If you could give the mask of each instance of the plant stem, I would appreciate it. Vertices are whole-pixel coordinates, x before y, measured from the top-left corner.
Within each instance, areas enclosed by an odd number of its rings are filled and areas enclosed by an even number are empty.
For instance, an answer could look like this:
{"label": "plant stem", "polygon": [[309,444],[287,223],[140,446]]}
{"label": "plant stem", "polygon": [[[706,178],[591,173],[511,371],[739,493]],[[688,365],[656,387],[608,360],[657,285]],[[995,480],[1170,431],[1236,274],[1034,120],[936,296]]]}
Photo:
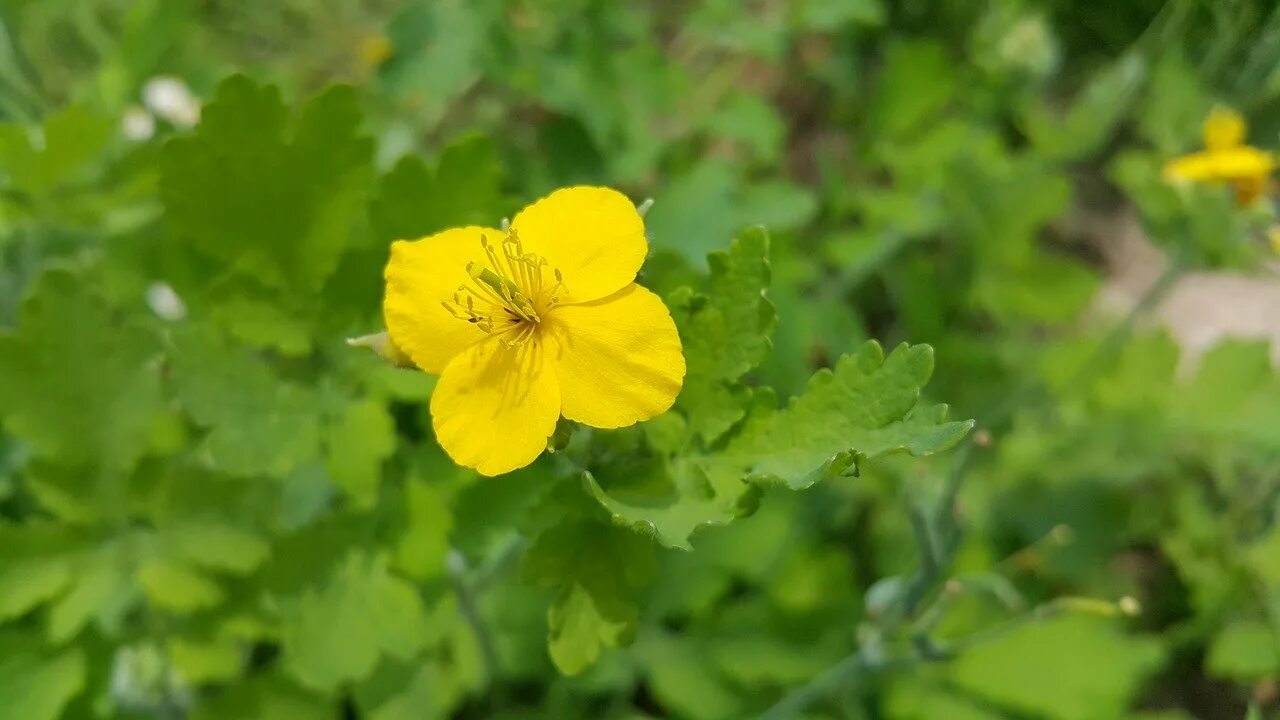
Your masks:
{"label": "plant stem", "polygon": [[757,720],[787,720],[802,712],[815,702],[839,688],[847,688],[861,682],[865,676],[891,669],[908,666],[917,663],[917,658],[911,656],[895,658],[876,658],[862,649],[851,654],[803,686],[790,693],[759,716]]}
{"label": "plant stem", "polygon": [[491,687],[499,676],[499,661],[492,635],[489,631],[480,612],[474,587],[468,577],[468,568],[464,557],[457,550],[450,550],[446,564],[449,577],[457,599],[460,613],[472,631],[480,650],[484,673],[483,684],[486,688]]}
{"label": "plant stem", "polygon": [[[907,511],[919,550],[921,566],[908,589],[902,603],[902,612],[905,617],[914,616],[928,591],[940,578],[944,565],[949,558],[940,559],[931,527],[936,527],[919,507],[912,504]],[[944,507],[938,507],[938,512],[946,511]]]}

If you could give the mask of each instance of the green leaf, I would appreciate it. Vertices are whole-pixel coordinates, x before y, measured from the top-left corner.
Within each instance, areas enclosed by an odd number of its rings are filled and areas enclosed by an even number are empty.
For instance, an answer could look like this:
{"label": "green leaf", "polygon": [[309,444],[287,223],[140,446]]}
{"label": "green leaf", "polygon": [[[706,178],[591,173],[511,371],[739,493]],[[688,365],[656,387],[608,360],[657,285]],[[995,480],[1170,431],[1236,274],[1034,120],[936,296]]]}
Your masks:
{"label": "green leaf", "polygon": [[232,349],[205,328],[192,328],[175,336],[172,360],[172,375],[178,399],[196,421],[211,430],[202,443],[215,467],[234,475],[268,474],[283,477],[300,463],[316,457],[319,451],[319,402],[309,391],[278,379],[266,364],[246,353]]}
{"label": "green leaf", "polygon": [[50,604],[46,620],[46,635],[51,643],[60,644],[73,638],[94,618],[110,614],[123,605],[122,600],[132,597],[136,592],[131,581],[126,543],[103,545],[95,552],[86,555],[79,563],[66,593]]}
{"label": "green leaf", "polygon": [[54,654],[44,651],[36,638],[10,630],[0,634],[0,698],[5,699],[0,705],[0,720],[56,720],[61,717],[65,706],[84,689],[86,677],[86,663],[83,651],[77,648]]}
{"label": "green leaf", "polygon": [[206,575],[179,559],[171,557],[157,556],[146,561],[138,570],[137,581],[152,603],[158,607],[181,613],[190,612],[216,606],[223,601],[225,594],[221,587]]}
{"label": "green leaf", "polygon": [[708,442],[712,442],[745,416],[749,393],[738,383],[746,373],[760,364],[769,354],[771,347],[770,337],[777,322],[776,312],[764,295],[770,280],[768,235],[762,228],[745,231],[727,250],[708,255],[710,274],[706,295],[695,295],[680,290],[669,299],[682,337],[687,366],[684,388],[678,400],[680,409],[688,416],[691,425]]}
{"label": "green leaf", "polygon": [[260,86],[239,74],[222,81],[212,102],[203,108],[201,124],[193,134],[170,139],[163,151],[161,193],[168,221],[177,234],[227,270],[246,275],[270,286],[294,290],[304,295],[316,291],[333,272],[366,205],[365,188],[371,168],[372,142],[358,133],[361,120],[356,92],[350,87],[336,85],[304,104],[293,118],[273,86]]}
{"label": "green leaf", "polygon": [[434,486],[422,481],[408,481],[405,485],[404,503],[407,515],[407,527],[396,548],[396,567],[409,577],[419,581],[440,576],[445,569],[445,559],[450,547],[450,536],[453,526],[453,516],[446,500]]}
{"label": "green leaf", "polygon": [[631,641],[638,615],[633,592],[651,580],[655,571],[654,549],[647,540],[623,529],[588,521],[570,521],[552,527],[537,538],[527,552],[524,561],[524,575],[530,582],[557,590],[557,594],[548,611],[550,656],[561,672],[572,675],[580,672],[597,660],[603,647],[616,648]]}
{"label": "green leaf", "polygon": [[158,345],[151,333],[136,325],[117,322],[101,297],[82,278],[57,269],[43,274],[30,297],[23,303],[17,331],[0,334],[0,416],[8,430],[31,443],[39,453],[66,465],[90,465],[111,472],[127,471],[144,451],[151,422],[160,408]]}
{"label": "green leaf", "polygon": [[1032,623],[991,641],[966,650],[950,667],[950,676],[957,687],[1020,712],[1058,720],[1091,720],[1098,717],[1120,717],[1145,678],[1159,667],[1164,654],[1158,642],[1152,639],[1127,637],[1119,633],[1112,620],[1085,615],[1070,615]]}
{"label": "green leaf", "polygon": [[1096,152],[1111,135],[1134,101],[1146,77],[1146,65],[1140,54],[1135,52],[1124,55],[1112,65],[1096,75],[1081,93],[1064,118],[1058,120],[1053,110],[1040,106],[1032,106],[1024,114],[1024,128],[1038,152],[1051,159],[1077,160]]}
{"label": "green leaf", "polygon": [[759,484],[780,483],[799,491],[825,478],[857,469],[857,462],[900,451],[919,456],[940,452],[960,441],[972,426],[972,421],[948,422],[946,405],[919,405],[920,394],[934,367],[931,347],[902,345],[886,359],[878,343],[868,341],[857,354],[841,358],[834,370],[820,370],[810,381],[804,393],[780,411],[771,391],[757,391],[752,397],[753,407],[740,433],[732,437],[721,452],[695,457],[641,457],[593,466],[584,477],[588,492],[611,513],[615,521],[656,537],[665,547],[691,549],[690,536],[701,527],[725,524],[754,510],[759,500]]}
{"label": "green leaf", "polygon": [[694,641],[680,639],[668,634],[655,632],[638,643],[634,652],[643,665],[653,692],[664,708],[673,711],[674,715],[695,720],[727,720],[744,717],[742,694],[730,685],[727,680]]}
{"label": "green leaf", "polygon": [[761,162],[774,163],[782,150],[786,127],[777,111],[767,100],[753,93],[740,92],[730,96],[718,110],[707,120],[708,130],[720,136],[740,142],[753,152]]}
{"label": "green leaf", "polygon": [[482,77],[486,53],[492,50],[488,37],[489,25],[503,16],[464,0],[439,0],[431,2],[414,2],[398,4],[402,9],[394,15],[386,31],[396,50],[394,58],[381,69],[381,81],[390,96],[416,106],[414,117],[420,117],[427,128],[438,122],[460,97]]}
{"label": "green leaf", "polygon": [[709,654],[725,675],[741,686],[755,688],[772,686],[783,687],[802,683],[818,675],[839,661],[845,651],[841,642],[831,643],[836,638],[826,638],[820,642],[791,642],[773,635],[752,633],[711,639],[708,644]]}
{"label": "green leaf", "polygon": [[647,233],[655,247],[671,249],[692,263],[700,264],[706,255],[732,238],[734,232],[743,225],[736,212],[735,169],[723,161],[705,160],[687,172],[671,179],[655,196],[653,206],[645,218]]}
{"label": "green leaf", "polygon": [[1004,720],[1005,715],[987,711],[958,695],[949,692],[925,682],[912,682],[912,678],[905,677],[892,684],[887,695],[887,716],[896,720],[933,720],[941,718],[948,720]]}
{"label": "green leaf", "polygon": [[75,179],[105,148],[112,135],[113,125],[109,120],[94,115],[82,107],[72,105],[48,117],[40,129],[31,131],[19,125],[0,123],[0,174],[8,176],[8,184],[18,191],[35,196],[46,196],[66,183]]}
{"label": "green leaf", "polygon": [[806,28],[821,32],[838,30],[848,24],[879,26],[884,24],[886,11],[881,0],[800,0],[799,5],[800,22]]}
{"label": "green leaf", "polygon": [[271,548],[258,533],[227,523],[204,518],[190,520],[184,520],[164,530],[163,536],[166,543],[176,554],[202,567],[237,574],[246,574],[256,569],[267,559]]}
{"label": "green leaf", "polygon": [[894,42],[887,50],[883,70],[876,84],[874,95],[868,101],[867,107],[871,109],[870,123],[876,135],[885,140],[906,140],[909,135],[949,103],[956,90],[956,65],[943,46],[932,41],[913,40]]}
{"label": "green leaf", "polygon": [[256,674],[236,683],[229,683],[217,693],[211,693],[191,708],[191,720],[338,720],[342,713],[333,707],[332,701],[298,689],[281,678],[273,675]]}
{"label": "green leaf", "polygon": [[518,526],[527,513],[545,494],[552,479],[545,467],[536,464],[528,469],[494,477],[480,477],[461,488],[453,499],[452,514],[454,524],[453,541],[458,550],[470,557],[483,557],[493,548],[508,540],[513,528]]}
{"label": "green leaf", "polygon": [[1072,259],[1045,254],[1038,254],[1020,263],[1018,267],[984,274],[975,285],[973,292],[975,300],[1002,320],[1044,323],[1062,323],[1079,316],[1096,295],[1100,280],[1093,271]]}
{"label": "green leaf", "polygon": [[60,527],[45,524],[11,525],[7,523],[0,525],[0,597],[0,621],[11,620],[60,595],[72,581],[72,565],[66,553],[67,544],[65,535]]}
{"label": "green leaf", "polygon": [[322,691],[334,690],[345,683],[362,679],[373,672],[383,652],[407,660],[422,649],[428,632],[422,600],[414,586],[388,572],[385,562],[351,552],[319,589],[309,589],[296,599],[286,602],[282,629],[286,668],[304,685]]}
{"label": "green leaf", "polygon": [[812,191],[801,185],[785,180],[768,180],[751,186],[743,192],[740,202],[741,221],[760,225],[774,232],[797,230],[811,221],[818,211],[818,202]]}
{"label": "green leaf", "polygon": [[166,646],[169,659],[184,681],[193,684],[233,681],[237,679],[247,658],[247,648],[236,638],[217,636],[210,638],[202,638],[174,636],[169,639]]}
{"label": "green leaf", "polygon": [[1165,393],[1161,396],[1170,419],[1176,428],[1221,440],[1234,446],[1252,445],[1256,447],[1280,449],[1280,435],[1274,431],[1280,424],[1280,382],[1271,367],[1268,342],[1224,341],[1201,357],[1195,376],[1175,393]]}
{"label": "green leaf", "polygon": [[726,525],[736,518],[753,513],[759,503],[760,489],[742,481],[742,475],[717,474],[718,483],[714,484],[701,463],[677,458],[669,462],[654,458],[594,468],[583,475],[586,489],[612,516],[615,522],[620,522],[645,535],[652,535],[665,547],[692,551],[691,539],[696,531],[711,526]]}
{"label": "green leaf", "polygon": [[1210,644],[1205,662],[1209,673],[1214,676],[1245,682],[1252,682],[1274,675],[1280,668],[1280,658],[1277,654],[1275,634],[1265,622],[1246,620],[1229,624],[1216,634]]}
{"label": "green leaf", "polygon": [[250,346],[275,349],[285,356],[298,357],[307,355],[312,349],[311,327],[276,303],[238,295],[219,302],[213,306],[213,318],[226,328],[230,335]]}
{"label": "green leaf", "polygon": [[487,137],[472,135],[453,142],[441,152],[434,170],[416,156],[404,156],[382,180],[370,211],[379,240],[415,239],[452,227],[471,225],[498,226],[505,204],[501,191],[505,172],[493,144]]}
{"label": "green leaf", "polygon": [[796,490],[806,488],[833,471],[843,471],[859,457],[868,459],[898,451],[919,456],[942,452],[963,438],[974,421],[946,422],[947,406],[919,406],[921,390],[933,372],[933,349],[926,345],[901,345],[886,359],[878,343],[870,340],[853,356],[842,357],[833,370],[821,370],[813,376],[803,394],[793,400],[786,408],[753,421],[727,448],[724,455],[747,465],[750,476],[780,481]]}
{"label": "green leaf", "polygon": [[342,415],[327,427],[326,467],[335,484],[346,491],[357,509],[370,509],[376,504],[382,472],[382,463],[395,449],[395,431],[394,422],[384,404],[374,400],[364,400],[351,403],[343,411]]}
{"label": "green leaf", "polygon": [[408,664],[384,663],[373,676],[363,683],[356,691],[356,700],[362,711],[361,717],[366,717],[370,720],[446,720],[458,704],[465,689],[444,662],[416,662]]}
{"label": "green leaf", "polygon": [[1147,140],[1165,155],[1172,155],[1198,145],[1201,141],[1201,125],[1212,107],[1212,101],[1201,85],[1200,77],[1194,65],[1186,59],[1185,50],[1173,45],[1160,55],[1153,69],[1149,88],[1137,114],[1138,127]]}

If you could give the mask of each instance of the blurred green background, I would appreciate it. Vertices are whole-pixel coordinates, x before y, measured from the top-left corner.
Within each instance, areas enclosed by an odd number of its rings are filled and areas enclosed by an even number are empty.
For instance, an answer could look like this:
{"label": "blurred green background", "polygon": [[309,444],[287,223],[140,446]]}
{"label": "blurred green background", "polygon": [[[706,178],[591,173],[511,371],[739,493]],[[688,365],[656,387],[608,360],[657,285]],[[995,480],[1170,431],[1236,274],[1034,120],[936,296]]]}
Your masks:
{"label": "blurred green background", "polygon": [[[1280,717],[1280,388],[1269,343],[1280,331],[1271,244],[1272,198],[1241,209],[1227,187],[1170,187],[1160,179],[1166,160],[1201,147],[1200,124],[1216,104],[1245,114],[1254,146],[1274,148],[1280,126],[1280,10],[1264,0],[1007,1],[913,0],[417,0],[0,0],[0,720],[73,718],[252,719],[583,718],[985,720],[1164,720]],[[569,508],[598,506],[551,458],[508,476],[485,480],[451,465],[429,436],[430,376],[390,369],[342,340],[380,329],[381,272],[390,241],[467,223],[492,224],[557,186],[606,183],[654,204],[646,219],[653,251],[640,280],[662,294],[705,282],[707,256],[753,225],[768,229],[776,326],[769,355],[746,379],[786,398],[865,339],[932,344],[938,361],[927,395],[978,426],[959,448],[931,460],[888,458],[800,493],[769,489],[755,513],[695,536],[693,552],[670,550],[621,528],[593,554],[546,529]],[[597,598],[604,633],[569,677],[547,658],[548,603],[577,587]]]}

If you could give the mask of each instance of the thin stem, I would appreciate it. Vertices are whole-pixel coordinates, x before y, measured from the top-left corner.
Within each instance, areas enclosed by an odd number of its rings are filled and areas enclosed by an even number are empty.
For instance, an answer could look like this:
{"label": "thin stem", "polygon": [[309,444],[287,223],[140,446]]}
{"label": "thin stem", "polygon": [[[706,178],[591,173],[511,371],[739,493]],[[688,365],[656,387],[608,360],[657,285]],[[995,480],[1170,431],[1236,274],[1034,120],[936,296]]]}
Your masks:
{"label": "thin stem", "polygon": [[1058,617],[1068,613],[1075,613],[1105,617],[1116,617],[1127,614],[1120,604],[1088,597],[1070,596],[1054,599],[1027,612],[995,625],[956,639],[941,646],[947,657],[952,657],[966,650],[999,638],[1030,623]]}
{"label": "thin stem", "polygon": [[906,617],[913,617],[930,588],[936,584],[942,573],[944,562],[939,557],[929,518],[925,514],[918,506],[911,504],[908,510],[909,518],[919,550],[921,566],[908,589],[902,603],[902,614]]}
{"label": "thin stem", "polygon": [[759,716],[757,720],[788,720],[799,714],[819,700],[830,695],[836,689],[857,686],[868,675],[914,664],[917,660],[913,657],[877,658],[862,649],[851,654],[803,686],[785,696]]}
{"label": "thin stem", "polygon": [[492,557],[475,570],[471,583],[472,591],[477,595],[484,593],[492,582],[513,562],[517,559],[529,545],[529,540],[520,534],[514,534]]}
{"label": "thin stem", "polygon": [[449,578],[458,600],[459,610],[475,637],[481,653],[484,676],[482,682],[485,687],[491,687],[499,676],[499,661],[493,638],[480,612],[475,591],[467,577],[468,571],[467,563],[461,553],[455,550],[450,550],[446,564]]}

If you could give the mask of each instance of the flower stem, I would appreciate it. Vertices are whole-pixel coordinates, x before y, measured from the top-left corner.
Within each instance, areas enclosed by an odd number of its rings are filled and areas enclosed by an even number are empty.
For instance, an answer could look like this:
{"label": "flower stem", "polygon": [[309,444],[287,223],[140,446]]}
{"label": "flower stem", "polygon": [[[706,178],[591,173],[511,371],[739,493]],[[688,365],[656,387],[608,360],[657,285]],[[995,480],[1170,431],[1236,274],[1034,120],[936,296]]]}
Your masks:
{"label": "flower stem", "polygon": [[468,576],[468,568],[465,558],[456,550],[450,550],[446,564],[448,574],[456,596],[460,613],[472,631],[480,651],[483,668],[482,685],[490,689],[496,682],[500,674],[499,660],[493,638],[479,610],[475,588]]}

